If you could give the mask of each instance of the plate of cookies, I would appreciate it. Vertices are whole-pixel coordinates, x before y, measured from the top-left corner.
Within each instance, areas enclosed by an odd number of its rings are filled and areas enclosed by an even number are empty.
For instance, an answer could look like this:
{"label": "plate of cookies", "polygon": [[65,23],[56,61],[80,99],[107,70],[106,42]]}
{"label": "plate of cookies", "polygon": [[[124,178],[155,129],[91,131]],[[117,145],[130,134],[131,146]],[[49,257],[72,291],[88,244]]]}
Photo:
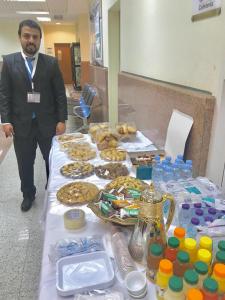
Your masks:
{"label": "plate of cookies", "polygon": [[116,163],[109,163],[102,165],[97,166],[94,168],[95,172],[96,175],[100,178],[112,180],[118,177],[119,176],[126,176],[130,173],[129,172],[127,168],[124,164],[114,162]]}
{"label": "plate of cookies", "polygon": [[85,162],[75,162],[64,165],[60,169],[60,171],[63,176],[71,178],[76,179],[84,178],[90,176],[94,173],[94,167],[92,164]]}
{"label": "plate of cookies", "polygon": [[94,201],[96,201],[98,197],[99,191],[99,190],[96,185],[95,185],[91,183],[85,182],[76,181],[78,182],[73,182],[65,185],[58,190],[56,196],[58,200],[59,201],[64,204],[71,205],[82,204]]}
{"label": "plate of cookies", "polygon": [[126,151],[122,149],[116,148],[108,148],[110,149],[105,149],[100,152],[100,156],[103,160],[110,161],[122,161],[126,160]]}

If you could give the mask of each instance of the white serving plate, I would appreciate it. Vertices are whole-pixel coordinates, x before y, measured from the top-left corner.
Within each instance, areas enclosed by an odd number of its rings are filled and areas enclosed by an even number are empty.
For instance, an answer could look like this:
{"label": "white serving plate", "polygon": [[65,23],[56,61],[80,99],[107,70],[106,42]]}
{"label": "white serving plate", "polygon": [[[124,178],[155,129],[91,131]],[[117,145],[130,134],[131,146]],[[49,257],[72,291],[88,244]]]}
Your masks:
{"label": "white serving plate", "polygon": [[73,295],[77,293],[87,292],[96,289],[104,289],[109,287],[113,285],[114,279],[114,272],[111,260],[108,256],[105,251],[96,252],[84,254],[65,257],[58,260],[56,264],[56,286],[58,294],[62,296],[69,296]]}

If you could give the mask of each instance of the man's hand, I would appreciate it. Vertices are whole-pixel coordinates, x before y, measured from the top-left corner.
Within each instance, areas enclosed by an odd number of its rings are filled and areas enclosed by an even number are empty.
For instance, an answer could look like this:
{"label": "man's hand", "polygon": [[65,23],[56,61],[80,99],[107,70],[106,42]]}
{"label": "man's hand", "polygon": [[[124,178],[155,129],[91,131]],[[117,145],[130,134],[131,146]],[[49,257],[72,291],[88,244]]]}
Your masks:
{"label": "man's hand", "polygon": [[2,127],[5,134],[6,138],[10,137],[14,135],[14,130],[12,124],[2,124]]}
{"label": "man's hand", "polygon": [[56,135],[60,135],[64,133],[65,133],[66,127],[65,123],[61,122],[58,122],[56,126]]}

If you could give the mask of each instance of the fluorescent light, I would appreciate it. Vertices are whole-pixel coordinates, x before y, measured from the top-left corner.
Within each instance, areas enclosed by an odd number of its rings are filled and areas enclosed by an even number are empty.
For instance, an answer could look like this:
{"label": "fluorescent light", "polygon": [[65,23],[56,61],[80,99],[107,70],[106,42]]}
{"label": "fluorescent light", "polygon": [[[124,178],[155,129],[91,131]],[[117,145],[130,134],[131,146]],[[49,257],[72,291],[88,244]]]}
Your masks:
{"label": "fluorescent light", "polygon": [[43,11],[16,11],[17,14],[29,14],[44,15],[49,15],[49,12]]}
{"label": "fluorescent light", "polygon": [[6,2],[46,2],[46,0],[3,0]]}
{"label": "fluorescent light", "polygon": [[47,21],[45,22],[51,21],[51,18],[49,17],[36,17],[38,21]]}
{"label": "fluorescent light", "polygon": [[61,23],[60,22],[56,22],[56,25],[60,25]]}

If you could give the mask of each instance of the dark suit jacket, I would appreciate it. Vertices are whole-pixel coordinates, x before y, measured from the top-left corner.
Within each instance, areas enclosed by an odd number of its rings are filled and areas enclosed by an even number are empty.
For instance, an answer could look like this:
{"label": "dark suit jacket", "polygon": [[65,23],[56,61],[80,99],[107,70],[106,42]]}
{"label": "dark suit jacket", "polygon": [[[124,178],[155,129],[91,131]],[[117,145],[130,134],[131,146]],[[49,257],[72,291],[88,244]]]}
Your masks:
{"label": "dark suit jacket", "polygon": [[13,123],[15,134],[17,136],[26,137],[30,132],[32,120],[32,113],[35,112],[40,132],[45,137],[54,135],[57,122],[64,122],[67,118],[67,103],[64,84],[62,76],[56,58],[39,53],[37,65],[35,74],[33,78],[35,92],[40,92],[40,103],[27,103],[27,93],[32,90],[30,81],[23,57],[20,52],[4,56],[1,78],[0,89],[0,113],[2,123]]}

